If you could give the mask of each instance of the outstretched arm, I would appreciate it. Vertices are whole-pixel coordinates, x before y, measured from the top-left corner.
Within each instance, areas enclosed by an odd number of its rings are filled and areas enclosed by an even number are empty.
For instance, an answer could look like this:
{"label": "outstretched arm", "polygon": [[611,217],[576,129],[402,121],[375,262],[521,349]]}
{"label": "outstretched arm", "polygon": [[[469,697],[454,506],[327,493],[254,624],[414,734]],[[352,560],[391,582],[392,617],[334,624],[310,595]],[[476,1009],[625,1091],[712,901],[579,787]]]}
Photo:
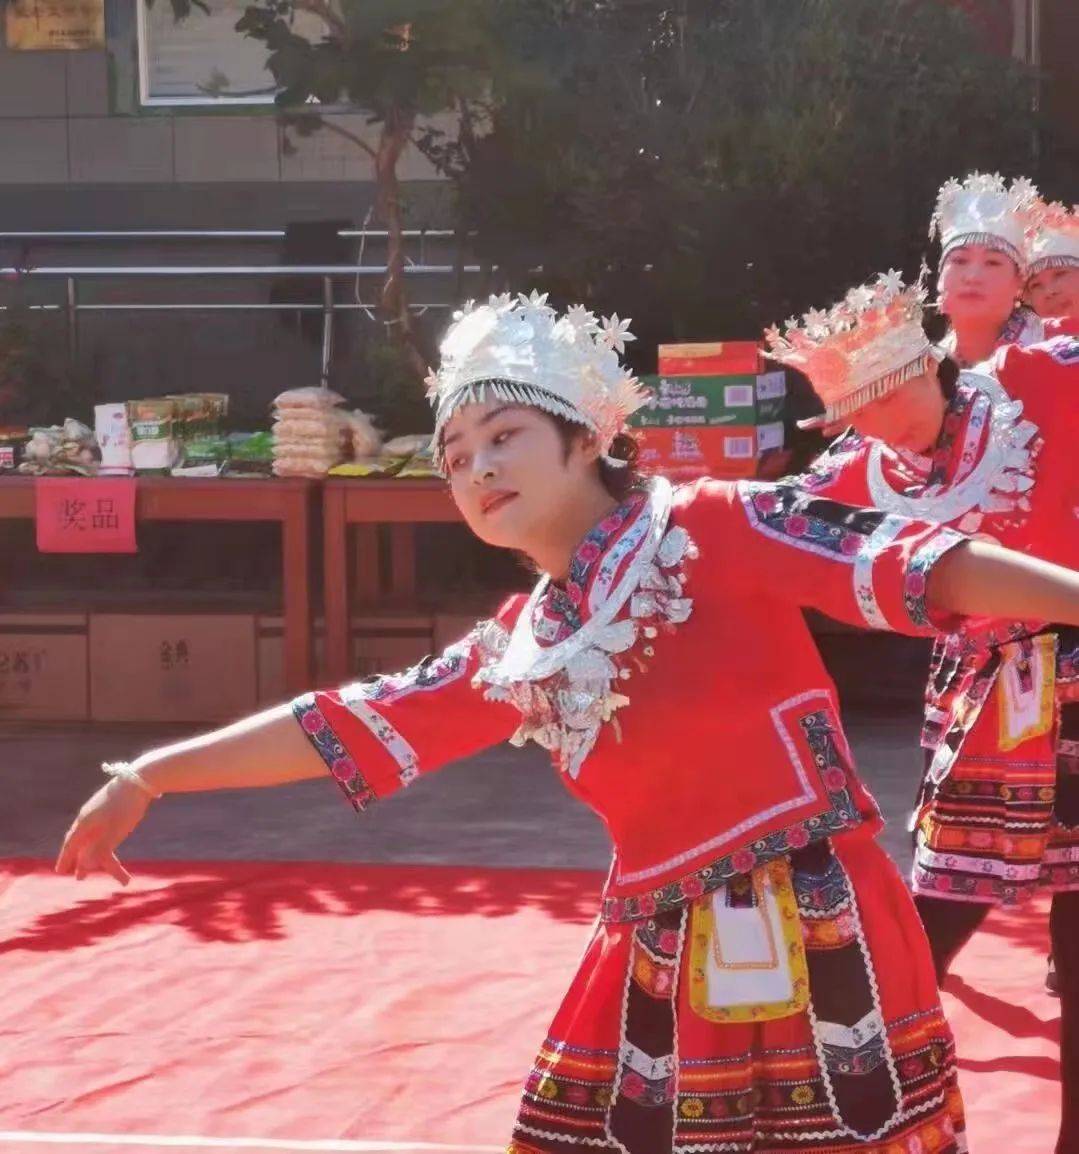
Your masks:
{"label": "outstretched arm", "polygon": [[270,786],[326,775],[324,763],[295,721],[290,705],[282,705],[205,735],[149,751],[129,765],[146,787],[142,788],[129,777],[114,777],[84,804],[64,839],[56,865],[56,872],[82,878],[94,871],[106,872],[125,884],[131,879],[116,857],[116,850],[142,819],[153,796],[174,792]]}
{"label": "outstretched arm", "polygon": [[211,733],[144,754],[121,771],[82,807],[65,839],[56,864],[57,872],[82,878],[94,871],[106,872],[126,885],[129,876],[116,857],[116,849],[141,821],[153,797],[172,792],[271,786],[329,775],[358,812],[407,785],[418,776],[510,737],[520,720],[514,706],[489,700],[470,683],[480,664],[490,659],[525,599],[511,597],[493,622],[483,623],[441,655],[400,674],[377,678],[329,692],[316,692]]}
{"label": "outstretched arm", "polygon": [[948,552],[939,558],[928,579],[927,601],[933,612],[958,613],[966,616],[1040,621],[1072,625],[1079,624],[1079,572],[983,541],[973,540]]}
{"label": "outstretched arm", "polygon": [[1079,573],[981,541],[975,541],[933,522],[913,520],[872,509],[851,507],[806,491],[794,479],[773,484],[739,483],[735,488],[716,486],[717,504],[727,501],[726,531],[734,563],[728,569],[749,590],[765,590],[778,598],[813,608],[852,624],[913,634],[958,631],[966,618],[1071,624],[1079,617]]}

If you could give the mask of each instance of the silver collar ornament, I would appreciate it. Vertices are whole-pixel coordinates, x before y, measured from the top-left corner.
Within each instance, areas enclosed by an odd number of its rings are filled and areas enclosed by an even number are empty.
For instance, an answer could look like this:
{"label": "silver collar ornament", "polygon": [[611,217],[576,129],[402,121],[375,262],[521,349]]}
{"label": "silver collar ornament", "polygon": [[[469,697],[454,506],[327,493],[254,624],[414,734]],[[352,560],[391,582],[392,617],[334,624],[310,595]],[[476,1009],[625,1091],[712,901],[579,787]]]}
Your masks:
{"label": "silver collar ornament", "polygon": [[1028,495],[1034,484],[1034,465],[1038,427],[1032,422],[1022,419],[1023,403],[1012,399],[995,377],[979,372],[965,371],[960,374],[960,383],[976,390],[978,394],[973,403],[988,409],[988,427],[983,453],[967,476],[954,484],[918,495],[903,494],[896,491],[886,478],[883,466],[884,446],[878,442],[872,445],[867,466],[868,488],[872,505],[884,512],[951,525],[966,533],[978,533],[986,514],[1027,513],[1031,507]]}
{"label": "silver collar ornament", "polygon": [[696,547],[683,527],[667,527],[674,493],[669,482],[659,477],[652,482],[647,501],[621,538],[639,541],[619,581],[590,603],[591,615],[572,635],[550,646],[540,646],[535,636],[532,615],[551,583],[547,576],[540,579],[510,634],[504,636],[494,659],[480,668],[473,682],[489,700],[510,702],[522,713],[522,723],[510,741],[519,747],[531,739],[555,756],[562,771],[576,779],[604,724],[610,722],[618,733],[616,712],[629,704],[629,697],[620,690],[636,668],[643,670],[660,630],[684,623],[692,612],[692,600],[684,596],[684,562],[697,556]]}

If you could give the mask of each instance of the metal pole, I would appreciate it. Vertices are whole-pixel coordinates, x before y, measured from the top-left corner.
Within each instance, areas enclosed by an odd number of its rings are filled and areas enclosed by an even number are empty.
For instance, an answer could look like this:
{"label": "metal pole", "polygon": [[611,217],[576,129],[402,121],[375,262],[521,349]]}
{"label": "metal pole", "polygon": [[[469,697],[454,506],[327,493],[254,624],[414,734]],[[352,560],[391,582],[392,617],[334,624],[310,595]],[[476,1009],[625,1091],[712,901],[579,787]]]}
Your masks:
{"label": "metal pole", "polygon": [[1033,87],[1031,102],[1035,120],[1032,130],[1032,157],[1035,171],[1040,167],[1042,148],[1041,127],[1039,114],[1041,110],[1043,81],[1042,66],[1041,35],[1042,15],[1041,0],[1029,0],[1028,23],[1028,63],[1034,72]]}
{"label": "metal pole", "polygon": [[66,281],[67,326],[68,340],[68,354],[69,368],[74,368],[78,362],[79,343],[77,282],[75,276],[68,276]]}
{"label": "metal pole", "polygon": [[321,385],[324,389],[329,387],[329,373],[332,354],[334,309],[334,291],[332,278],[326,275],[323,279],[323,320],[322,343]]}
{"label": "metal pole", "polygon": [[[284,229],[250,230],[212,230],[0,230],[0,239],[42,240],[46,241],[93,240],[139,241],[144,240],[179,240],[183,241],[231,239],[240,240],[265,240],[284,239]],[[355,229],[338,230],[337,236],[343,238],[386,238],[388,230]],[[453,230],[405,229],[402,234],[407,239],[428,236],[446,239],[454,236]]]}
{"label": "metal pole", "polygon": [[[123,266],[89,266],[47,265],[22,268],[15,266],[0,267],[0,277],[14,277],[20,275],[30,277],[64,276],[155,277],[165,276],[186,277],[251,277],[291,275],[296,276],[384,276],[387,270],[386,265],[185,265],[165,266],[145,265]],[[411,277],[430,275],[451,276],[457,271],[454,265],[413,265],[405,266],[405,274]],[[466,265],[464,272],[480,272],[480,265]]]}

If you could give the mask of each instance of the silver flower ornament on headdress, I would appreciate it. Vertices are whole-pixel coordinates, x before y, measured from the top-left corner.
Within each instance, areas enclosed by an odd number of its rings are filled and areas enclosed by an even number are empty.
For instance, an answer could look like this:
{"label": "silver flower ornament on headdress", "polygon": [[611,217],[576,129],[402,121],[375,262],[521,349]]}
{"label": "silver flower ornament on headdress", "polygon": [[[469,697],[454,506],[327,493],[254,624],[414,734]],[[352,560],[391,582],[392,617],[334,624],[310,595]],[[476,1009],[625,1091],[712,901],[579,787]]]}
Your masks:
{"label": "silver flower ornament on headdress", "polygon": [[1079,205],[1073,206],[1070,211],[1062,202],[1047,203],[1039,201],[1032,210],[1032,220],[1026,236],[1027,276],[1032,277],[1050,268],[1079,267]]}
{"label": "silver flower ornament on headdress", "polygon": [[942,257],[957,248],[969,245],[980,245],[1000,251],[1011,257],[1022,270],[1025,264],[1024,235],[1029,226],[1031,212],[1039,198],[1038,190],[1029,179],[1020,176],[1007,184],[1001,175],[973,172],[962,181],[952,178],[941,186],[930,225],[929,237],[939,234],[942,247]]}
{"label": "silver flower ornament on headdress", "polygon": [[788,320],[784,334],[775,325],[764,333],[771,358],[793,366],[804,372],[825,406],[825,415],[804,425],[829,424],[846,416],[925,372],[934,353],[921,325],[925,299],[924,272],[916,283],[907,287],[898,271],[890,269],[869,283],[852,288],[840,302],[828,310],[810,309],[801,322]]}
{"label": "silver flower ornament on headdress", "polygon": [[427,395],[435,410],[434,457],[442,465],[441,443],[446,423],[462,406],[491,400],[534,407],[581,425],[595,434],[605,458],[615,437],[625,426],[627,419],[647,401],[634,375],[621,364],[619,355],[633,338],[628,321],[617,316],[599,319],[584,306],[574,305],[561,317],[547,302],[547,295],[534,292],[528,296],[492,295],[485,305],[468,302],[455,316],[440,348],[440,368],[427,376]]}

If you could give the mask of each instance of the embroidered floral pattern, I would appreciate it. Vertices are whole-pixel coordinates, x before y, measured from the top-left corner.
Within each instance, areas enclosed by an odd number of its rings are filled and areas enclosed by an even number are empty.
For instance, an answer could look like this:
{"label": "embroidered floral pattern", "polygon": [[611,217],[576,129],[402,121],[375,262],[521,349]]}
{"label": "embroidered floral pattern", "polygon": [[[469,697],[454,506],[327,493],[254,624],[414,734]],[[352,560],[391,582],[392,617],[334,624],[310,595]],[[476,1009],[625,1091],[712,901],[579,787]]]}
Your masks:
{"label": "embroidered floral pattern", "polygon": [[799,484],[808,492],[813,493],[829,489],[846,468],[865,451],[865,439],[851,428],[833,442],[826,450],[811,461],[799,477]]}
{"label": "embroidered floral pattern", "polygon": [[295,700],[292,706],[295,716],[321,756],[349,801],[358,812],[362,812],[378,798],[316,704],[315,694],[309,694]]}
{"label": "embroidered floral pattern", "polygon": [[605,554],[611,540],[640,508],[644,498],[643,493],[637,495],[622,503],[590,531],[574,553],[566,581],[563,587],[552,583],[546,595],[536,606],[533,622],[533,627],[540,638],[561,641],[582,626],[581,604],[597,561]]}
{"label": "embroidered floral pattern", "polygon": [[[619,578],[618,590],[602,598],[602,605],[576,629],[559,636],[536,635],[536,609],[551,590],[542,581],[515,627],[501,658],[481,666],[472,684],[485,688],[486,699],[510,702],[519,710],[523,720],[510,742],[520,746],[531,740],[554,754],[562,771],[575,778],[603,728],[630,699],[616,689],[635,669],[644,671],[658,635],[689,619],[693,602],[684,596],[685,563],[697,556],[696,547],[682,527],[667,527],[671,489],[669,483],[657,479],[644,508],[628,507],[625,520],[631,522],[612,551],[626,552],[625,573]],[[607,540],[624,523],[613,514],[596,528]],[[614,573],[604,570],[608,558],[602,557],[597,578],[614,580]]]}
{"label": "embroidered floral pattern", "polygon": [[644,894],[622,898],[610,897],[603,899],[602,920],[612,922],[633,921],[681,906],[728,883],[732,878],[860,824],[862,820],[849,789],[849,781],[844,759],[835,741],[834,723],[828,711],[819,710],[798,719],[814,757],[814,763],[827,792],[829,808],[821,814],[792,824],[726,855],[684,877]]}
{"label": "embroidered floral pattern", "polygon": [[820,840],[857,826],[861,820],[849,792],[845,789],[830,793],[831,808],[822,814],[776,832],[754,842],[750,847],[722,857],[690,875],[645,894],[623,898],[609,897],[603,901],[602,920],[613,922],[632,921],[680,906],[704,894],[716,890],[738,874],[795,851],[813,841]]}
{"label": "embroidered floral pattern", "polygon": [[353,685],[342,688],[340,694],[342,702],[380,744],[397,765],[399,779],[402,785],[408,786],[420,773],[419,761],[414,749],[398,730],[381,714],[370,706],[362,686]]}
{"label": "embroidered floral pattern", "polygon": [[[481,661],[494,659],[505,645],[506,631],[497,621],[486,621],[478,624],[467,637],[447,648],[441,656],[427,659],[401,674],[375,677],[343,687],[339,692],[341,702],[383,748],[396,764],[400,783],[408,786],[421,771],[417,755],[408,741],[371,703],[386,704],[410,693],[431,691],[463,676],[466,672],[473,652],[478,651]],[[307,694],[293,702],[293,712],[347,798],[357,811],[365,810],[378,796],[334,732],[318,705],[318,694]]]}
{"label": "embroidered floral pattern", "polygon": [[477,637],[477,631],[487,623],[481,623],[469,636],[447,648],[441,655],[428,657],[402,673],[372,676],[355,684],[356,692],[366,700],[374,702],[386,702],[406,693],[417,691],[431,691],[460,677],[465,671],[472,645]]}
{"label": "embroidered floral pattern", "polygon": [[854,510],[824,498],[814,496],[797,485],[782,483],[768,484],[740,482],[739,487],[747,511],[762,531],[812,552],[853,562],[863,545],[884,520],[884,514],[874,510]]}
{"label": "embroidered floral pattern", "polygon": [[[674,1094],[673,1138],[676,1149],[749,1151],[764,1130],[794,1148],[813,1154],[851,1148],[849,1136],[839,1135],[831,1118],[828,1086],[831,1075],[822,1069],[815,1047],[781,1047],[772,1042],[732,1051],[719,1046],[707,1057],[677,1058],[674,1072],[653,1080],[632,1069],[619,1070],[619,1055],[613,1050],[588,1049],[548,1038],[527,1081],[510,1151],[514,1154],[538,1154],[539,1149],[611,1149],[606,1116],[617,1080],[621,1095],[636,1105],[651,1102],[651,1109],[666,1110]],[[905,1111],[873,1148],[884,1154],[911,1154],[917,1143],[934,1154],[958,1154],[967,1148],[956,1132],[962,1127],[962,1109],[955,1087],[955,1055],[949,1032],[938,1009],[886,1022],[884,1043],[893,1053]]]}
{"label": "embroidered floral pattern", "polygon": [[927,542],[911,559],[904,581],[904,604],[910,620],[919,627],[930,627],[932,623],[926,600],[928,589],[928,572],[945,552],[966,540],[962,535],[949,529],[943,529]]}
{"label": "embroidered floral pattern", "polygon": [[[969,387],[959,386],[950,401],[943,420],[940,433],[932,454],[932,468],[926,483],[930,486],[939,486],[947,483],[952,472],[953,455],[957,437],[968,425],[968,414],[981,394]],[[984,424],[984,418],[978,421],[979,428]]]}

